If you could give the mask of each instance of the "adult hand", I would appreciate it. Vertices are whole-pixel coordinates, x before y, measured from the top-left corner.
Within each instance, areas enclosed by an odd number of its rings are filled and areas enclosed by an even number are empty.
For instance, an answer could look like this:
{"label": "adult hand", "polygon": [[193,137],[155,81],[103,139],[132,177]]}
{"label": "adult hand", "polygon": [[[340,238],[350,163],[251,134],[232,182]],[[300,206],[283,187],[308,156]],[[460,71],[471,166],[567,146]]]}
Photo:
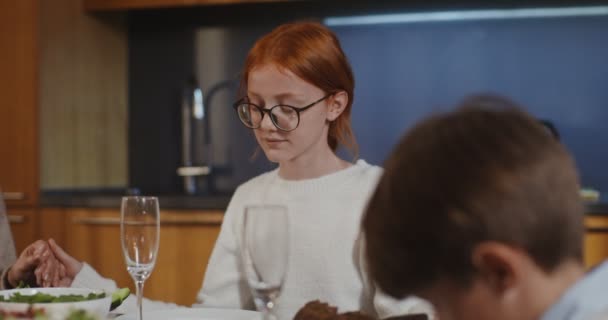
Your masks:
{"label": "adult hand", "polygon": [[64,265],[53,255],[38,266],[35,271],[36,278],[39,285],[43,287],[55,287],[60,286],[60,281],[66,277],[66,270]]}
{"label": "adult hand", "polygon": [[83,266],[83,263],[77,260],[68,254],[51,238],[48,243],[51,250],[54,255],[59,262],[64,268],[63,273],[59,269],[61,276],[58,280],[53,282],[53,286],[62,287],[69,287],[76,276],[79,273]]}
{"label": "adult hand", "polygon": [[17,260],[10,268],[7,277],[9,284],[13,287],[17,287],[21,281],[30,286],[34,287],[39,285],[35,272],[36,268],[45,262],[48,258],[54,258],[51,250],[46,241],[38,240],[30,245],[22,252]]}

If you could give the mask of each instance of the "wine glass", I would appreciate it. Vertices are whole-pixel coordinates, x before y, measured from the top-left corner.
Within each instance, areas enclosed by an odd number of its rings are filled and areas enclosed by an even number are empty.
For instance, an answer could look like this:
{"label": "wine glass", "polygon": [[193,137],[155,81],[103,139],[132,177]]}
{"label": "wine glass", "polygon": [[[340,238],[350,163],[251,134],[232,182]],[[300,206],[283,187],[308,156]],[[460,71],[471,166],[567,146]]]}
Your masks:
{"label": "wine glass", "polygon": [[288,248],[289,236],[287,207],[278,205],[253,205],[245,207],[243,226],[243,261],[248,283],[252,293],[257,309],[263,313],[264,319],[276,319],[273,313],[275,302],[281,291],[287,268]]}
{"label": "wine glass", "polygon": [[122,249],[128,272],[135,281],[136,287],[138,314],[138,319],[142,320],[142,302],[144,283],[154,268],[159,244],[160,229],[159,208],[158,200],[156,197],[136,196],[122,197],[121,210],[121,237]]}

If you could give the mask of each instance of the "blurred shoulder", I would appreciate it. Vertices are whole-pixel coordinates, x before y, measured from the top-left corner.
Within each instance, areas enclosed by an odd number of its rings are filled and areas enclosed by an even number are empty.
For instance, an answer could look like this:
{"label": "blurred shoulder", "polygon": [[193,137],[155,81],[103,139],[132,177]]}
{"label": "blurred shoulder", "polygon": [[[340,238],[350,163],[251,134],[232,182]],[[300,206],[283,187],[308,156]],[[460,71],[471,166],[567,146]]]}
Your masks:
{"label": "blurred shoulder", "polygon": [[363,159],[359,159],[354,165],[356,174],[362,179],[367,180],[374,184],[378,182],[383,173],[383,169],[379,166],[370,164]]}

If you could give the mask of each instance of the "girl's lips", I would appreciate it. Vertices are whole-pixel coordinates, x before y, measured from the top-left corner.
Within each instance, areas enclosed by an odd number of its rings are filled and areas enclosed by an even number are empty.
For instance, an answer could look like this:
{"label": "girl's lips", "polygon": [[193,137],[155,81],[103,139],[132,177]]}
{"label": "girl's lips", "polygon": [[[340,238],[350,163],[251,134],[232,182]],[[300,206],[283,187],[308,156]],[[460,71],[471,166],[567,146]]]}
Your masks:
{"label": "girl's lips", "polygon": [[279,146],[282,143],[287,141],[288,140],[280,139],[265,139],[266,144],[270,147],[275,147]]}

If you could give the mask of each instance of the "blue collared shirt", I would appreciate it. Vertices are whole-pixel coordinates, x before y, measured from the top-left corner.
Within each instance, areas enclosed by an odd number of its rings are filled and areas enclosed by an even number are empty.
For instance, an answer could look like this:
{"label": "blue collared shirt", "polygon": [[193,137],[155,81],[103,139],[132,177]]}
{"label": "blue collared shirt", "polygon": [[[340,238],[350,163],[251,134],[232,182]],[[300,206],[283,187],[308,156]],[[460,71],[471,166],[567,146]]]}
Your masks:
{"label": "blue collared shirt", "polygon": [[582,279],[577,282],[562,295],[558,301],[547,310],[541,318],[541,320],[593,320],[608,319],[608,261],[603,263],[591,271]]}

